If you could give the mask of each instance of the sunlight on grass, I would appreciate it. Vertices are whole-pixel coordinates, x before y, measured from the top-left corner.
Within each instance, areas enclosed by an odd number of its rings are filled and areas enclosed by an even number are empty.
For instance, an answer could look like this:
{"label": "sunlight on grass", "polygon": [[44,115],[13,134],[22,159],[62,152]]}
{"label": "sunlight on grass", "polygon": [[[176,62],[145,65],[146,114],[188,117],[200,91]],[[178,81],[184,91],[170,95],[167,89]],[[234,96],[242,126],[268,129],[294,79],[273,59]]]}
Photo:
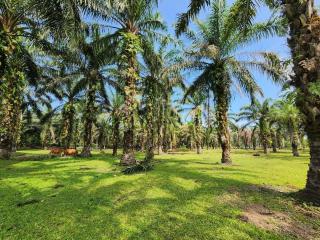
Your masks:
{"label": "sunlight on grass", "polygon": [[[9,160],[0,162],[0,210],[1,214],[0,231],[0,239],[173,239],[295,239],[286,233],[266,231],[251,224],[240,221],[238,217],[245,208],[252,204],[261,204],[273,210],[284,210],[303,223],[320,229],[320,219],[308,217],[297,211],[293,199],[286,192],[294,192],[304,187],[308,161],[306,153],[294,159],[288,151],[253,158],[251,151],[239,150],[233,151],[234,166],[224,166],[216,163],[220,160],[220,151],[214,150],[198,155],[191,152],[156,156],[155,169],[150,172],[127,176],[122,174],[117,158],[111,156],[109,151],[104,154],[95,153],[91,159],[73,158],[56,158],[33,161]],[[29,150],[20,152],[35,155],[46,154],[44,150]]]}

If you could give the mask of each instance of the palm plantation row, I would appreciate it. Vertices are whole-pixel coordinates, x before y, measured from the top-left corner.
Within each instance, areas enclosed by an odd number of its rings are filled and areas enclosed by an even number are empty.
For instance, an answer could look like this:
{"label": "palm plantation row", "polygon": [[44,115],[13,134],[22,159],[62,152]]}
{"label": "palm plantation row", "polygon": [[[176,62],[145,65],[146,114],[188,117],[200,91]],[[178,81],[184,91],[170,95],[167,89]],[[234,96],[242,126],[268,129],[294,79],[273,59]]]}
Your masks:
{"label": "palm plantation row", "polygon": [[[91,148],[96,144],[101,148],[112,146],[114,155],[121,146],[123,153],[120,162],[124,165],[134,166],[136,149],[146,151],[144,164],[149,164],[155,152],[165,152],[178,147],[196,148],[199,154],[202,147],[222,147],[221,163],[231,164],[231,147],[256,148],[259,144],[267,154],[269,146],[275,151],[281,147],[291,146],[294,156],[299,156],[298,147],[306,145],[305,131],[310,145],[311,161],[306,189],[309,194],[320,197],[319,129],[319,84],[318,77],[320,21],[313,7],[313,1],[265,1],[274,13],[270,19],[264,22],[256,22],[257,1],[237,0],[229,7],[224,0],[192,0],[188,12],[180,15],[176,27],[177,34],[189,39],[189,45],[167,33],[167,27],[156,10],[157,2],[152,0],[100,1],[61,1],[5,0],[0,3],[0,80],[1,93],[0,98],[0,149],[2,157],[9,158],[16,147],[31,141],[41,142],[46,147],[56,144],[66,148],[82,146],[82,156],[87,157],[91,155]],[[268,36],[285,35],[288,30],[290,38],[288,42],[292,52],[292,60],[281,60],[275,52],[249,52],[250,44]],[[292,85],[282,99],[277,101],[266,100],[261,103],[257,99],[264,94],[252,73],[257,70],[267,75],[270,80],[281,86]],[[244,93],[250,98],[251,104],[242,108],[238,114],[229,114],[230,103],[236,93],[235,89]],[[210,13],[206,21],[201,21],[194,18],[206,4]],[[184,83],[190,71],[200,73],[189,87]],[[188,23],[193,20],[196,26],[188,28]]]}
{"label": "palm plantation row", "polygon": [[[298,148],[307,148],[307,142],[303,128],[301,115],[293,103],[286,100],[280,100],[270,104],[272,100],[268,99],[262,103],[256,102],[252,105],[244,106],[239,114],[230,114],[228,119],[231,147],[236,148],[252,149],[263,148],[264,154],[271,150],[275,152],[282,148],[292,148],[293,156],[299,156]],[[217,130],[217,123],[213,109],[206,113],[206,106],[203,102],[198,105],[191,105],[184,109],[190,120],[184,123],[183,118],[177,109],[170,108],[171,113],[166,122],[156,122],[154,141],[154,151],[159,154],[177,149],[186,148],[194,150],[199,154],[205,149],[220,147]],[[59,145],[65,148],[76,148],[83,145],[84,127],[81,121],[81,101],[75,104],[71,119],[65,117],[67,105],[57,107],[54,112],[61,108],[64,110],[59,113],[50,112],[39,119],[35,116],[30,120],[26,114],[23,119],[20,143],[21,147],[41,147],[48,148],[52,146]],[[112,148],[115,156],[118,152],[118,148],[122,148],[123,142],[122,125],[117,115],[123,103],[121,96],[115,96],[111,106],[112,110],[108,112],[98,112],[92,131],[92,146],[101,150]],[[141,110],[135,117],[135,150],[140,151],[145,151],[148,131],[145,118],[145,113]],[[162,128],[166,128],[166,137],[164,134]],[[160,129],[159,135],[156,133]]]}

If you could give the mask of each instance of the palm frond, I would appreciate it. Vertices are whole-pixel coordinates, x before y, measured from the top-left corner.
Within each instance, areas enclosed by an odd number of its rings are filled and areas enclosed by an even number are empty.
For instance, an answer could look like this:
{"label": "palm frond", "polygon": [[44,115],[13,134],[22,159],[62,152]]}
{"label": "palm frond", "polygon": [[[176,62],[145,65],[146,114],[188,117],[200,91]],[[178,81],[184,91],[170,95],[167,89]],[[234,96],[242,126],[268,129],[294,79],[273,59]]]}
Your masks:
{"label": "palm frond", "polygon": [[175,27],[176,35],[178,36],[186,30],[188,26],[190,21],[200,12],[203,7],[210,4],[210,0],[192,0],[190,4],[187,12],[183,13],[178,16],[178,21]]}

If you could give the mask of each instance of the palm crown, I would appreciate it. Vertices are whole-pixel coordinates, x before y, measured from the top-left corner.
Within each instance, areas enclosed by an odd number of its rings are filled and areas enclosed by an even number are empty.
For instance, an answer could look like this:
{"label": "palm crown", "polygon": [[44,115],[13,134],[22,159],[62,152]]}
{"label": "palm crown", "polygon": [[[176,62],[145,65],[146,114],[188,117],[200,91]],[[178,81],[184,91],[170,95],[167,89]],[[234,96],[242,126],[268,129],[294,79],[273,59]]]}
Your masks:
{"label": "palm crown", "polygon": [[[213,3],[210,18],[205,22],[196,21],[199,31],[195,33],[191,31],[187,31],[187,36],[193,41],[192,50],[187,52],[187,56],[189,60],[184,67],[202,71],[200,75],[190,87],[188,92],[192,94],[197,88],[204,88],[209,87],[215,94],[219,93],[222,84],[228,87],[235,86],[237,90],[242,90],[253,98],[255,93],[263,93],[255,81],[251,70],[259,70],[269,75],[275,81],[280,81],[282,70],[281,62],[274,53],[266,52],[240,52],[239,49],[262,37],[282,33],[283,29],[280,21],[273,18],[266,22],[246,26],[247,31],[243,31],[242,26],[234,23],[234,13],[232,8],[228,9],[225,2],[221,0]],[[230,90],[226,94],[230,97]]]}

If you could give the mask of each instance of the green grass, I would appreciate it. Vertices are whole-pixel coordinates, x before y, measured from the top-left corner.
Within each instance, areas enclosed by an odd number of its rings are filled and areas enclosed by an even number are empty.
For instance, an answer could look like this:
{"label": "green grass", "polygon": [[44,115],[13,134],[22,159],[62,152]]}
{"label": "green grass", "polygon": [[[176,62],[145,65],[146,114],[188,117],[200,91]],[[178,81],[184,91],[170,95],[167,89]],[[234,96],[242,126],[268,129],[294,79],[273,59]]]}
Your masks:
{"label": "green grass", "polygon": [[[45,156],[48,152],[41,150],[29,150],[18,153],[24,156],[37,156],[36,160],[4,160],[0,161],[0,239],[138,239],[191,239],[295,239],[294,235],[283,231],[270,231],[240,220],[239,216],[249,206],[256,204],[262,205],[273,211],[282,212],[301,225],[320,232],[320,222],[319,215],[310,215],[310,212],[319,213],[319,208],[299,203],[292,198],[288,191],[296,191],[304,187],[309,158],[305,152],[300,158],[293,158],[288,150],[266,156],[253,157],[251,151],[238,150],[233,152],[234,166],[223,166],[218,164],[220,157],[219,151],[206,151],[201,155],[188,152],[156,156],[155,170],[149,172],[126,176],[121,173],[117,158],[112,157],[109,152],[105,154],[95,153],[91,159],[73,158],[40,159],[39,155]],[[137,157],[142,158],[141,154]]]}

